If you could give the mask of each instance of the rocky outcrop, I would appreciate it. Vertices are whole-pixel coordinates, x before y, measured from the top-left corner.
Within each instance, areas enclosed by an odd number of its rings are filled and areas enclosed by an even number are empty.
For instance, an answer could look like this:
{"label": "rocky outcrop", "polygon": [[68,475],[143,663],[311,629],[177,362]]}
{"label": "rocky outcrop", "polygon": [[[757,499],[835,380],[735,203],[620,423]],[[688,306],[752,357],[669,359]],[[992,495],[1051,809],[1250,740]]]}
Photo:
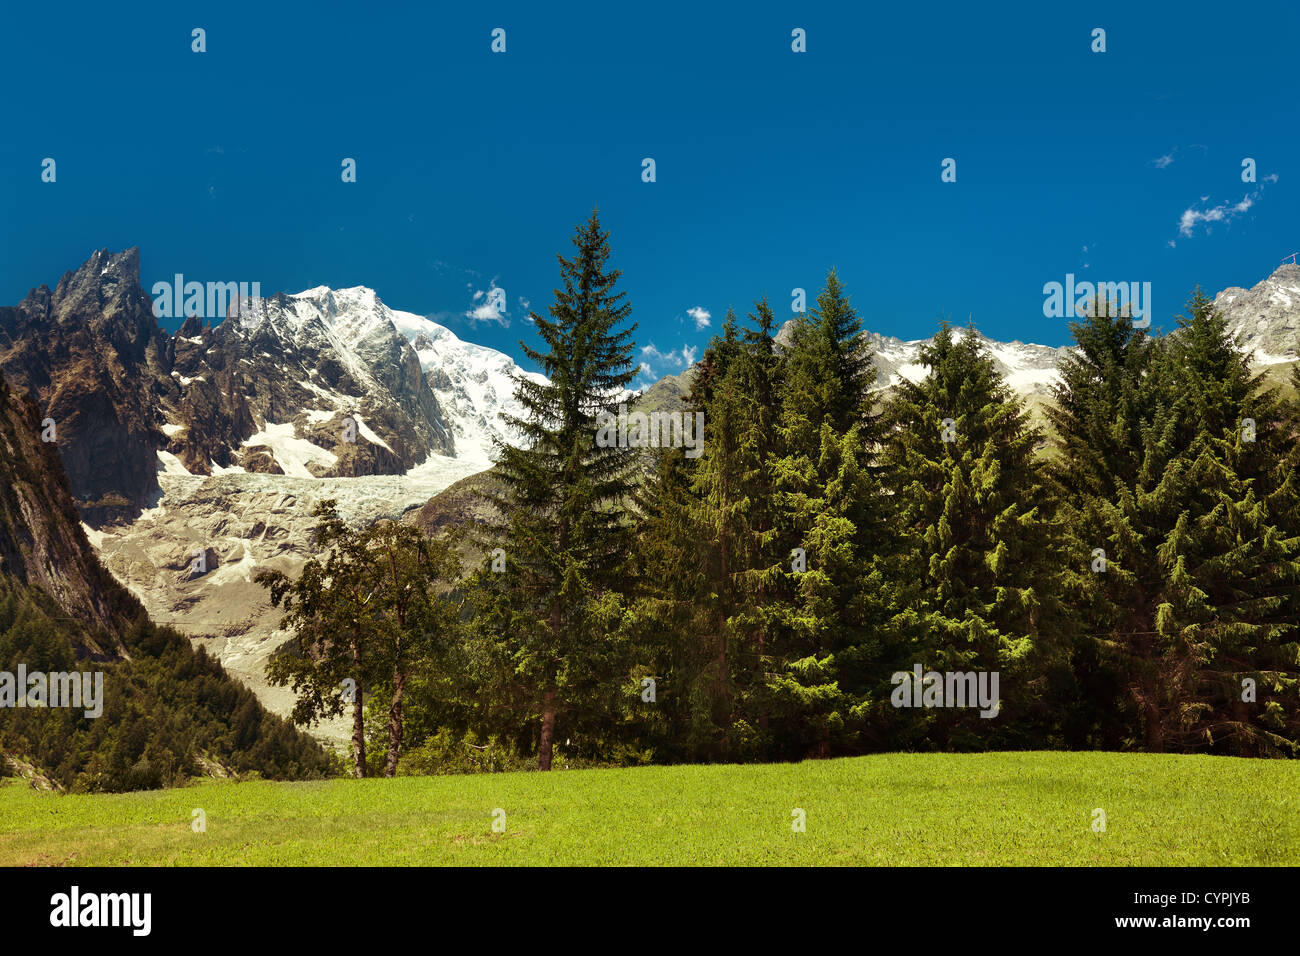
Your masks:
{"label": "rocky outcrop", "polygon": [[228,469],[316,478],[403,473],[434,454],[455,455],[455,442],[443,411],[426,381],[414,350],[385,317],[386,308],[370,290],[320,290],[241,301],[226,320],[216,327],[183,329],[177,334],[170,405],[163,405],[171,439],[165,449],[192,474],[213,474]]}
{"label": "rocky outcrop", "polygon": [[41,415],[33,402],[15,392],[0,377],[0,579],[21,589],[38,589],[56,603],[79,655],[109,660],[123,655],[120,637],[129,624],[144,612],[140,605],[103,568],[83,531],[55,445],[42,439]]}
{"label": "rocky outcrop", "polygon": [[72,492],[83,515],[96,522],[124,514],[123,506],[144,501],[156,490],[157,448],[165,439],[155,423],[158,379],[169,366],[170,342],[157,327],[149,300],[140,287],[138,249],[118,254],[97,251],[78,271],[66,273],[52,292],[46,285],[33,290],[18,306],[0,310],[0,369],[15,389],[32,393],[46,427],[52,426]]}
{"label": "rocky outcrop", "polygon": [[121,252],[96,251],[79,270],[65,274],[53,291],[42,285],[16,307],[0,308],[0,368],[20,390],[30,391],[56,439],[80,514],[95,527],[128,520],[158,497],[158,470],[204,475],[237,471],[305,477],[364,476],[403,473],[434,455],[455,455],[455,432],[429,384],[416,351],[390,320],[392,314],[369,289],[313,290],[299,294],[235,300],[227,317],[207,327],[197,316],[187,317],[174,336],[160,330],[150,298],[140,286],[138,249]]}
{"label": "rocky outcrop", "polygon": [[1300,266],[1288,263],[1282,265],[1268,277],[1248,290],[1236,286],[1225,289],[1214,298],[1215,307],[1228,319],[1229,328],[1240,337],[1244,347],[1253,352],[1258,364],[1269,365],[1293,361],[1300,356]]}

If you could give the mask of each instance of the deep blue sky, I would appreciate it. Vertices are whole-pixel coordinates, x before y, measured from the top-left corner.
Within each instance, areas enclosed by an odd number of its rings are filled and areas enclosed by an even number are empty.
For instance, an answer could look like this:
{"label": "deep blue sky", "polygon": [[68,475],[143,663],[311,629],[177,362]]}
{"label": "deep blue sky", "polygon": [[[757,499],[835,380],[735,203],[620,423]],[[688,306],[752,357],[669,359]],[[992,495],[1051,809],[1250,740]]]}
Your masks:
{"label": "deep blue sky", "polygon": [[[828,266],[837,265],[869,329],[910,339],[931,334],[941,313],[1000,338],[1064,344],[1065,322],[1042,317],[1043,284],[1071,273],[1096,280],[1153,282],[1154,325],[1170,326],[1192,286],[1254,285],[1300,245],[1296,162],[1300,138],[1300,86],[1293,77],[1298,5],[1088,3],[1067,11],[1059,5],[674,4],[412,4],[400,13],[383,4],[166,4],[98,5],[82,11],[11,3],[0,17],[0,302],[11,303],[81,263],[95,248],[141,246],[145,287],[181,271],[188,279],[261,281],[263,292],[368,284],[392,307],[434,316],[464,337],[520,355],[516,340],[532,336],[519,298],[545,309],[573,228],[598,203],[646,345],[655,374],[679,370],[683,346],[700,350],[730,304],[742,312],[765,293],[785,318],[793,286],[819,289]],[[509,325],[465,318],[492,281],[507,291]],[[1179,230],[1187,209],[1225,217]],[[190,28],[206,28],[208,53],[191,53]],[[492,27],[507,29],[507,53],[490,53]],[[340,182],[342,158],[358,160],[358,183]],[[807,30],[808,53],[790,52],[792,28]],[[1107,29],[1107,53],[1090,52],[1092,28]],[[656,159],[658,182],[641,183],[641,158]],[[1241,160],[1257,159],[1259,182],[1241,182]],[[40,182],[40,161],[57,159],[57,183]],[[939,181],[943,158],[957,159],[957,183]],[[699,330],[689,310],[707,310],[712,327]]]}

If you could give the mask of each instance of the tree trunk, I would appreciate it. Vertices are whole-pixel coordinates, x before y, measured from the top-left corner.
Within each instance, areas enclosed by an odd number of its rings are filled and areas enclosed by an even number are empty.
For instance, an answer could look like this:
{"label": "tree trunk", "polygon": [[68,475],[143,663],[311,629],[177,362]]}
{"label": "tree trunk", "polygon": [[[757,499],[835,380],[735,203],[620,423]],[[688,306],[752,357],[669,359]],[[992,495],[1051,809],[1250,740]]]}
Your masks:
{"label": "tree trunk", "polygon": [[366,772],[363,709],[360,690],[358,690],[357,697],[353,705],[353,723],[352,746],[354,766],[354,773],[357,778],[365,778]]}
{"label": "tree trunk", "polygon": [[[548,664],[545,673],[545,689],[543,702],[538,764],[539,770],[550,771],[552,763],[556,704],[555,675],[555,664]],[[550,611],[550,628],[551,648],[560,647],[560,636],[563,623],[563,610],[557,601],[552,604]],[[561,549],[565,548],[567,541],[567,526],[562,526],[560,534]]]}
{"label": "tree trunk", "polygon": [[360,650],[354,642],[353,653],[354,673],[358,682],[353,703],[353,723],[352,746],[354,765],[354,773],[357,778],[364,778],[366,774],[364,722],[363,713],[363,693],[360,682]]}
{"label": "tree trunk", "polygon": [[[726,623],[729,606],[720,604],[717,614],[717,640],[715,654],[715,674],[717,698],[725,710],[725,716],[722,722],[724,729],[723,736],[726,737],[726,729],[731,724],[732,699],[729,689],[729,666],[727,656],[727,632]],[[726,599],[721,595],[730,593],[730,587],[728,559],[728,538],[725,532],[719,534],[720,566],[720,602]]]}
{"label": "tree trunk", "polygon": [[555,713],[555,701],[556,693],[554,688],[549,688],[545,691],[542,714],[541,735],[539,746],[539,770],[547,771],[551,769],[554,735]]}
{"label": "tree trunk", "polygon": [[1163,753],[1165,749],[1164,742],[1164,730],[1159,711],[1156,705],[1149,700],[1145,708],[1145,728],[1148,751],[1155,753]]}
{"label": "tree trunk", "polygon": [[389,744],[384,776],[390,778],[395,776],[399,758],[403,734],[403,703],[405,674],[394,671],[394,692],[389,715]]}

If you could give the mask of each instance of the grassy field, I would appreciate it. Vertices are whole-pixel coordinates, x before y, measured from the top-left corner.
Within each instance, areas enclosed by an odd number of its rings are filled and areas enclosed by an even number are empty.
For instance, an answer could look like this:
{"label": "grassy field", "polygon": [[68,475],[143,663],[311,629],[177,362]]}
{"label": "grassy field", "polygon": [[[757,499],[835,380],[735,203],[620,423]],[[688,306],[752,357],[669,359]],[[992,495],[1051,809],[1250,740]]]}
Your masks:
{"label": "grassy field", "polygon": [[[886,755],[785,765],[665,767],[309,783],[206,783],[185,789],[121,795],[65,796],[38,793],[13,780],[0,787],[0,863],[7,865],[689,864],[874,865],[1293,865],[1300,864],[1300,762],[1186,756],[1046,753]],[[206,814],[206,832],[192,832],[193,810]],[[493,810],[505,810],[505,832],[493,833]],[[806,832],[793,832],[794,809],[806,812]],[[1093,832],[1093,812],[1105,810],[1105,832]]]}

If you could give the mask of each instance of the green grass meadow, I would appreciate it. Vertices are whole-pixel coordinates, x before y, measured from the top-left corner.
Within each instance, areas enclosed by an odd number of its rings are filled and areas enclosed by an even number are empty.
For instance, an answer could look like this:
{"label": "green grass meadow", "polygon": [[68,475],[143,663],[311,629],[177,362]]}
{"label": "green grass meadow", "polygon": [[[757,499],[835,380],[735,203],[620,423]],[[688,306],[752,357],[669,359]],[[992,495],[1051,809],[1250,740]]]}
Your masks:
{"label": "green grass meadow", "polygon": [[[115,795],[54,795],[9,779],[0,789],[0,865],[819,865],[1300,865],[1300,761],[1138,754],[1029,752],[980,754],[898,754],[775,765],[686,766],[290,783],[205,783],[182,789]],[[195,808],[206,815],[206,832],[195,833],[191,824]],[[1105,832],[1093,832],[1093,810],[1105,810]],[[795,808],[806,811],[806,832],[794,832]],[[505,810],[505,832],[493,832],[493,811]]]}

